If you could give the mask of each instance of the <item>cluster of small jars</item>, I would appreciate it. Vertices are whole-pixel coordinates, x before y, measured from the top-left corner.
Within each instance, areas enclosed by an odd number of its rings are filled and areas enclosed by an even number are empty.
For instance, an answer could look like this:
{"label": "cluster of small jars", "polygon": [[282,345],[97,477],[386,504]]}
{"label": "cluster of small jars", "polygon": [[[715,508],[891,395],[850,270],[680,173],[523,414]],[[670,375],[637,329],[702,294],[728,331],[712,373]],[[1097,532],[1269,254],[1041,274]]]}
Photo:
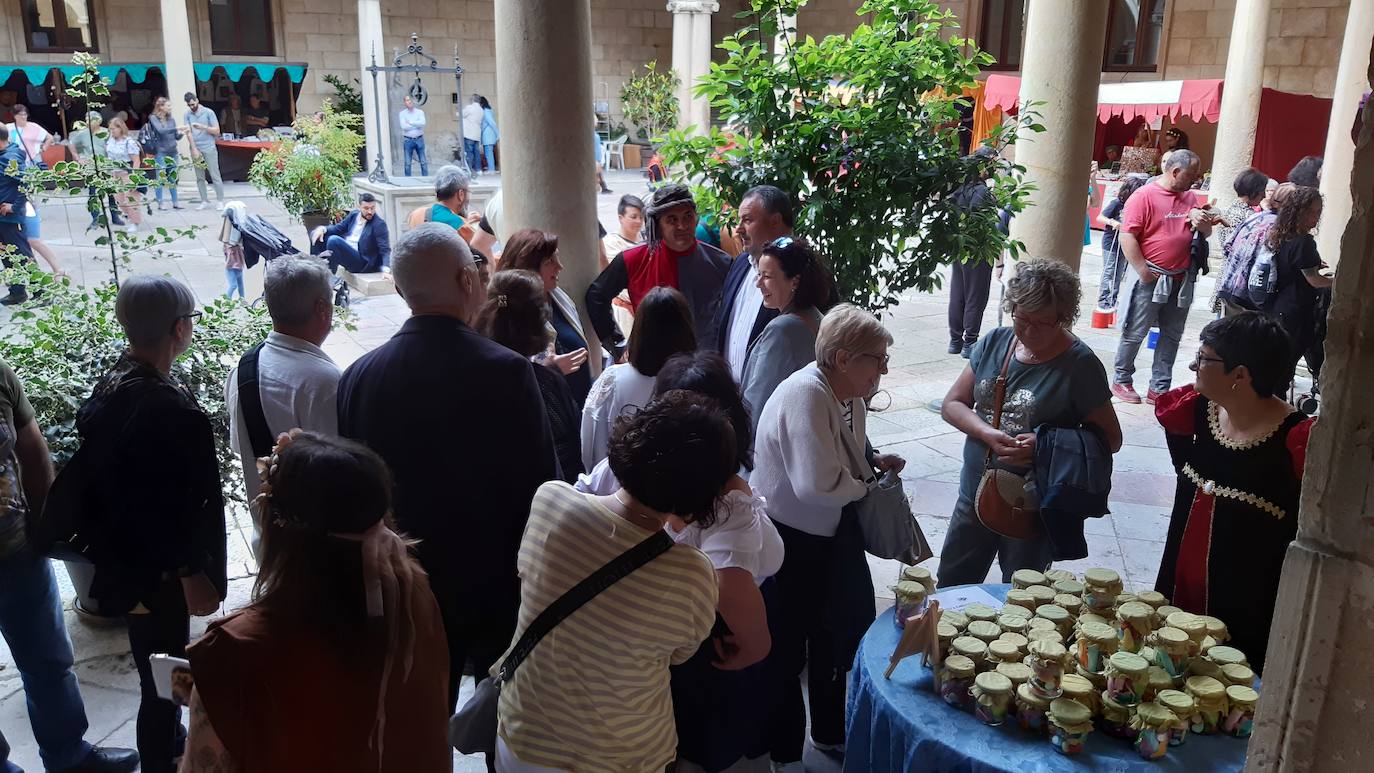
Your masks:
{"label": "cluster of small jars", "polygon": [[902,573],[893,589],[895,598],[894,620],[898,628],[904,628],[907,620],[925,610],[929,596],[935,593],[936,587],[935,578],[928,569],[918,566],[908,566],[903,569]]}
{"label": "cluster of small jars", "polygon": [[[1227,626],[1216,618],[1191,614],[1172,606],[1156,591],[1126,594],[1118,573],[1108,569],[1089,569],[1081,578],[1061,570],[1016,572],[1002,609],[976,603],[958,611],[942,611],[938,629],[943,661],[937,681],[943,699],[994,726],[1012,721],[1028,732],[1039,734],[1065,755],[1080,753],[1095,726],[1106,736],[1130,741],[1143,759],[1159,760],[1194,734],[1224,734],[1245,738],[1251,734],[1258,695],[1254,675],[1241,651],[1227,645]],[[919,576],[903,580],[921,584]]]}

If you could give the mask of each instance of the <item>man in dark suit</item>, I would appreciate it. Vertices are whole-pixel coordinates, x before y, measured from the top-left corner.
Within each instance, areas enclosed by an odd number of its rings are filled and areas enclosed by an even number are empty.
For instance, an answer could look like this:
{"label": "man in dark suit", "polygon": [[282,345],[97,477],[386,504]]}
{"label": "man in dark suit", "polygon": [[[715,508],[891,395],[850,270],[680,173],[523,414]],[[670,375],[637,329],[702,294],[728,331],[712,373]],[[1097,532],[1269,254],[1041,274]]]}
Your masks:
{"label": "man in dark suit", "polygon": [[476,333],[468,324],[486,294],[470,249],[451,226],[427,222],[401,236],[395,251],[394,280],[413,315],[389,341],[355,362],[343,375],[338,388],[339,434],[366,443],[386,461],[394,478],[394,518],[401,533],[420,540],[418,554],[440,607],[450,650],[450,707],[455,706],[465,661],[472,659],[473,673],[480,679],[509,645],[515,629],[519,600],[516,556],[536,487],[556,477],[554,447],[538,385],[530,361]]}
{"label": "man in dark suit", "polygon": [[335,273],[340,265],[355,274],[382,272],[390,273],[391,249],[388,225],[377,214],[377,201],[371,193],[363,193],[360,197],[359,207],[334,225],[316,229],[311,240],[324,248],[319,254],[327,259],[331,273]]}
{"label": "man in dark suit", "polygon": [[739,223],[736,234],[745,250],[732,263],[725,281],[722,298],[716,317],[717,348],[726,359],[736,380],[741,382],[745,361],[749,350],[764,328],[780,312],[763,307],[762,293],[756,286],[757,275],[756,262],[764,247],[774,239],[792,234],[795,222],[792,202],[786,193],[775,186],[763,185],[749,189],[742,198],[739,207]]}

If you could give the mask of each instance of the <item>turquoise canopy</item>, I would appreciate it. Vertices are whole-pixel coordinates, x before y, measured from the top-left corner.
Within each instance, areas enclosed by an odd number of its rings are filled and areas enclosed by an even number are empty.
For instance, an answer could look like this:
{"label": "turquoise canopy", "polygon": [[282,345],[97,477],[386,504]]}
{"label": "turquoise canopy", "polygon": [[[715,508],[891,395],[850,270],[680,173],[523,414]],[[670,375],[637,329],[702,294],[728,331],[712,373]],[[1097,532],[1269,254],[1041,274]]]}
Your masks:
{"label": "turquoise canopy", "polygon": [[[193,65],[197,80],[208,81],[216,68],[221,68],[232,81],[239,81],[247,69],[253,69],[259,79],[270,82],[278,70],[284,70],[292,83],[301,84],[307,68],[305,64],[251,63],[233,62],[200,62]],[[7,81],[15,71],[21,72],[30,84],[43,84],[53,70],[60,71],[66,79],[70,79],[81,72],[81,67],[69,65],[0,65],[0,83]],[[97,67],[102,77],[114,81],[121,70],[126,72],[130,81],[134,83],[143,83],[151,70],[163,71],[162,63],[127,63],[123,64],[102,64]]]}

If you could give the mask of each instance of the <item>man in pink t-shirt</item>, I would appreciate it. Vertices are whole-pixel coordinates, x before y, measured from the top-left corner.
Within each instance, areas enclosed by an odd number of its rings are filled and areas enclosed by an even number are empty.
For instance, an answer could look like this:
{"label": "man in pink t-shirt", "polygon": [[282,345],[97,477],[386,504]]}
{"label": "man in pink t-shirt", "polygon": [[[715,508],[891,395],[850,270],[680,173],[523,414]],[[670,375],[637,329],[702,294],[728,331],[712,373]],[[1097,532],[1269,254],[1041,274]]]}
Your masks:
{"label": "man in pink t-shirt", "polygon": [[1124,402],[1141,403],[1141,398],[1133,386],[1136,356],[1151,327],[1157,326],[1160,332],[1154,355],[1151,379],[1145,400],[1153,405],[1156,397],[1169,389],[1176,355],[1192,298],[1191,249],[1194,232],[1209,236],[1213,220],[1191,187],[1200,177],[1200,159],[1195,153],[1182,148],[1170,154],[1162,174],[1131,196],[1124,207],[1117,241],[1135,276],[1126,300],[1111,392]]}

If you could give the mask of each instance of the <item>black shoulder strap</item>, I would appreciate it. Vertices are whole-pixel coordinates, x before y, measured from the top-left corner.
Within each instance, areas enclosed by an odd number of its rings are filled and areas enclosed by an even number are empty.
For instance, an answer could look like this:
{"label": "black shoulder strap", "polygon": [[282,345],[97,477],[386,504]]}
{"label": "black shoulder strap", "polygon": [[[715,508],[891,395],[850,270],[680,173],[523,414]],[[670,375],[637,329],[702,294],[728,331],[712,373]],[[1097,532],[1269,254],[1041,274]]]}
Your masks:
{"label": "black shoulder strap", "polygon": [[270,456],[273,445],[273,436],[268,425],[263,411],[258,383],[258,360],[265,341],[251,349],[239,361],[237,375],[237,383],[239,406],[248,432],[250,445],[255,458]]}
{"label": "black shoulder strap", "polygon": [[502,665],[498,681],[503,683],[510,680],[519,666],[528,656],[540,640],[559,623],[597,595],[637,569],[670,549],[675,542],[664,530],[660,530],[623,553],[584,579],[547,607],[532,621]]}

